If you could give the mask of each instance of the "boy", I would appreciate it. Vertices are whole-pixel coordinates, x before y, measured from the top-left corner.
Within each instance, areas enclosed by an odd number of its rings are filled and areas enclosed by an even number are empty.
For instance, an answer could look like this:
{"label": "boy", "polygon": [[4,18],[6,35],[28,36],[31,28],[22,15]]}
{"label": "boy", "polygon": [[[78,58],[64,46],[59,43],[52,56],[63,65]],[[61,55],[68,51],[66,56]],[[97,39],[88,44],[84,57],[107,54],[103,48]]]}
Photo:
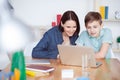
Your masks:
{"label": "boy", "polygon": [[78,45],[82,46],[86,46],[91,47],[93,48],[96,54],[95,53],[95,58],[110,58],[112,53],[111,53],[112,37],[112,31],[111,33],[110,29],[106,28],[103,28],[101,15],[97,12],[89,12],[85,17],[85,21],[84,19],[85,23],[86,31],[83,31],[80,35],[78,39],[77,39],[75,43]]}

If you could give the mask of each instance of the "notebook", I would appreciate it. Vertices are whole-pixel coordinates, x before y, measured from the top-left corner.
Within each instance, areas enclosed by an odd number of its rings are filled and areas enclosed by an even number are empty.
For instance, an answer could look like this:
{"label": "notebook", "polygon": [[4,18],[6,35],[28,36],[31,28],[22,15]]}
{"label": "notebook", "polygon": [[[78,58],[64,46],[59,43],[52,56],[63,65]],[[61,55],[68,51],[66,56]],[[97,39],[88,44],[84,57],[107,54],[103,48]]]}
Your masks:
{"label": "notebook", "polygon": [[101,65],[103,63],[99,62],[96,62],[96,60],[94,56],[94,50],[92,48],[83,46],[79,46],[67,45],[57,45],[60,57],[61,63],[65,65],[71,65],[78,66],[82,66],[82,56],[83,54],[87,54],[88,55],[88,59],[90,63],[89,63],[91,67],[97,67]]}
{"label": "notebook", "polygon": [[50,72],[54,70],[54,67],[42,65],[30,64],[32,65],[27,65],[26,68],[28,70],[35,71],[46,72]]}
{"label": "notebook", "polygon": [[50,61],[47,59],[26,59],[25,62],[25,64],[50,64]]}

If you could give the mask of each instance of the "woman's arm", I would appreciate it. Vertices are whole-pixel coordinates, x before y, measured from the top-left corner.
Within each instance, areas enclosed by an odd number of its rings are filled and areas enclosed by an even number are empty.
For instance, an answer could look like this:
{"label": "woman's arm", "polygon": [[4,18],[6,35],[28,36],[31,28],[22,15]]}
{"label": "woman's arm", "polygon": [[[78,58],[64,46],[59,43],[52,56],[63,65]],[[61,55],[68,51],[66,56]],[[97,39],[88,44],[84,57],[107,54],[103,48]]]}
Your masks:
{"label": "woman's arm", "polygon": [[48,49],[47,50],[49,41],[47,40],[49,40],[48,37],[48,33],[45,33],[43,37],[35,47],[33,48],[32,53],[32,57],[35,58],[49,58]]}

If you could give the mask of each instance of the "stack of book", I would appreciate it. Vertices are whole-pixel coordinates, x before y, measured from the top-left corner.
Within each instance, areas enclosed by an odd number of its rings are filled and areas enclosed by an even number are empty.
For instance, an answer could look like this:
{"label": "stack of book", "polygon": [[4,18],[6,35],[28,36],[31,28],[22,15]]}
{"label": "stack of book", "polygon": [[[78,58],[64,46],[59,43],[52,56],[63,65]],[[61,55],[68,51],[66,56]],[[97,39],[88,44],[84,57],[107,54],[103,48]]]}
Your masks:
{"label": "stack of book", "polygon": [[49,75],[50,72],[54,70],[54,67],[42,65],[34,64],[29,64],[31,65],[27,65],[26,68],[26,74],[29,76],[35,77],[40,76],[45,76]]}
{"label": "stack of book", "polygon": [[57,14],[56,17],[56,21],[52,21],[51,26],[52,24],[52,27],[59,25],[62,15],[61,14]]}
{"label": "stack of book", "polygon": [[102,19],[108,19],[108,6],[100,6],[100,11],[99,9]]}

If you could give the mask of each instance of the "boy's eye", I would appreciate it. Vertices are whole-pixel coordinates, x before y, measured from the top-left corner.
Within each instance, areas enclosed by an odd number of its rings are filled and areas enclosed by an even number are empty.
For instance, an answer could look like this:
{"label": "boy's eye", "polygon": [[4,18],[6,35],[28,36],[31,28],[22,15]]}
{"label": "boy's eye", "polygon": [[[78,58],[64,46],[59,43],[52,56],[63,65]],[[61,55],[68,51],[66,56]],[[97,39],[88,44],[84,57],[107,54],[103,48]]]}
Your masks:
{"label": "boy's eye", "polygon": [[95,28],[97,28],[97,26],[92,26]]}
{"label": "boy's eye", "polygon": [[87,29],[90,29],[92,27],[87,27]]}

